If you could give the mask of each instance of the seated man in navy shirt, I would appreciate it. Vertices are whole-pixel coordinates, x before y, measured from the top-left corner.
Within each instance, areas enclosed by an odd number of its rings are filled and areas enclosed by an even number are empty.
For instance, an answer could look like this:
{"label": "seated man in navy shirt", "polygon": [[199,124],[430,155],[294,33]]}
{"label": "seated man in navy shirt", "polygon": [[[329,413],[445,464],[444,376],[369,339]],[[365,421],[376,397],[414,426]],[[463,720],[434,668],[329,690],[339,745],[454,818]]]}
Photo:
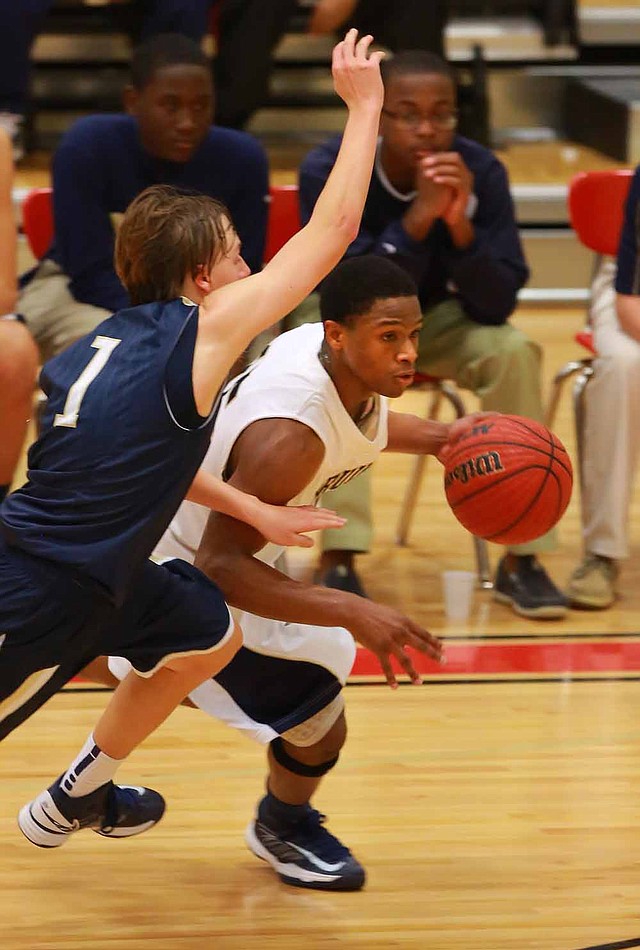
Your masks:
{"label": "seated man in navy shirt", "polygon": [[45,257],[27,281],[18,306],[39,347],[45,361],[88,332],[110,314],[129,305],[128,295],[114,271],[114,215],[122,214],[133,199],[148,186],[160,183],[189,188],[220,200],[228,207],[241,241],[243,257],[253,272],[261,268],[267,218],[268,166],[263,148],[247,133],[212,126],[214,95],[209,62],[195,41],[177,34],[160,34],[145,42],[133,53],[131,83],[125,91],[125,114],[95,115],[80,119],[65,134],[53,160],[54,240]]}
{"label": "seated man in navy shirt", "polygon": [[[418,284],[424,322],[419,342],[418,371],[448,378],[479,396],[483,410],[514,413],[542,420],[540,347],[507,322],[517,303],[517,294],[529,276],[522,250],[505,169],[490,150],[457,134],[456,88],[452,69],[436,55],[420,51],[404,51],[382,63],[385,97],[377,156],[359,233],[345,256],[373,253],[391,257],[410,272]],[[548,577],[535,555],[554,546],[553,532],[531,543],[507,550],[499,565],[493,595],[522,615],[535,618],[562,617],[567,611],[567,600]],[[372,531],[367,473],[332,494],[332,505],[349,521],[343,530],[325,534],[319,579],[328,586],[364,593],[353,565],[353,554],[368,550]],[[310,151],[301,166],[299,179],[302,222],[306,222],[335,161],[340,141],[339,136]],[[295,323],[318,318],[318,305],[315,293],[294,313]]]}
{"label": "seated man in navy shirt", "polygon": [[[14,160],[18,161],[24,154],[25,139],[24,120],[30,109],[29,95],[32,66],[31,51],[34,41],[42,29],[55,0],[1,0],[0,5],[0,122],[13,140]],[[105,0],[104,4],[116,8],[120,3],[132,28],[134,19],[138,21],[137,28],[143,40],[160,33],[178,32],[200,42],[208,30],[210,0],[117,0]],[[113,26],[118,33],[118,20],[114,19]]]}

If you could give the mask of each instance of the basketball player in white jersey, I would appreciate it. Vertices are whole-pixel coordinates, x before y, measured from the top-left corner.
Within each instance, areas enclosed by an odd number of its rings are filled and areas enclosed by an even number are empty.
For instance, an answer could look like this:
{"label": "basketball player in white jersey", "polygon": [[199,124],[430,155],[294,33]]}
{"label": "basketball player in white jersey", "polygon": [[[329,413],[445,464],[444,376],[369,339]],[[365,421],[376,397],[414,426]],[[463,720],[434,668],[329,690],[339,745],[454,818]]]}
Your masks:
{"label": "basketball player in white jersey", "polygon": [[[239,609],[245,644],[226,668],[190,694],[191,703],[269,746],[267,792],[246,832],[250,850],[270,863],[287,884],[320,889],[355,890],[364,886],[365,870],[342,843],[323,827],[323,818],[309,802],[323,775],[335,765],[346,735],[342,689],[354,661],[356,640],[376,652],[390,686],[397,686],[388,655],[395,655],[414,683],[421,681],[403,647],[408,645],[440,656],[439,642],[397,610],[348,593],[292,580],[273,567],[283,549],[268,543],[253,527],[184,501],[155,553],[194,562],[221,587],[229,602]],[[201,471],[218,476],[274,505],[316,503],[324,493],[356,476],[375,461],[383,449],[441,456],[458,432],[456,426],[389,411],[386,397],[399,397],[413,380],[418,335],[422,318],[415,285],[406,272],[386,258],[363,256],[344,261],[324,280],[321,295],[322,323],[304,325],[275,339],[264,355],[225,387],[210,446]],[[127,671],[126,661],[112,656],[108,665],[119,679]]]}

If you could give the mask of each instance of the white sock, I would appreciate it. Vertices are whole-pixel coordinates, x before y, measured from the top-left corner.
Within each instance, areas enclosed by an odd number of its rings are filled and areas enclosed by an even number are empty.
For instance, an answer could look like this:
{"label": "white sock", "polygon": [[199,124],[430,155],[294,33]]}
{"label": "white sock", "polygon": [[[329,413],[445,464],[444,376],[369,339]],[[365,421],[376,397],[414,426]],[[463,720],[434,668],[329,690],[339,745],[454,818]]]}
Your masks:
{"label": "white sock", "polygon": [[112,758],[102,752],[95,742],[93,733],[91,733],[79,754],[61,779],[61,787],[69,797],[81,797],[89,794],[112,779],[117,769],[123,760]]}

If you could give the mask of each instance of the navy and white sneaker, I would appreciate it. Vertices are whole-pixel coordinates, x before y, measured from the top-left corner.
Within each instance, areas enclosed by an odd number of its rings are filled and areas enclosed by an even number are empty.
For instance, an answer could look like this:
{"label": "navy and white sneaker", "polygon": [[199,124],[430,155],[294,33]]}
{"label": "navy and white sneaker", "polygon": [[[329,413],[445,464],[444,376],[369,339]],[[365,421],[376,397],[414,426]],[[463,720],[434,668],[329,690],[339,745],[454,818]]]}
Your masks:
{"label": "navy and white sneaker", "polygon": [[165,802],[162,796],[154,790],[142,787],[116,785],[110,781],[86,796],[70,797],[63,790],[60,783],[62,776],[19,811],[18,824],[24,836],[36,846],[44,848],[60,847],[74,832],[87,828],[101,835],[112,838],[130,837],[146,831],[159,822],[165,812]]}
{"label": "navy and white sneaker", "polygon": [[280,827],[276,831],[265,823],[259,805],[257,818],[246,829],[245,840],[250,850],[273,867],[283,882],[294,886],[323,890],[352,891],[361,889],[365,882],[365,870],[342,843],[322,826],[327,818],[309,805],[295,807],[299,815],[285,827]]}

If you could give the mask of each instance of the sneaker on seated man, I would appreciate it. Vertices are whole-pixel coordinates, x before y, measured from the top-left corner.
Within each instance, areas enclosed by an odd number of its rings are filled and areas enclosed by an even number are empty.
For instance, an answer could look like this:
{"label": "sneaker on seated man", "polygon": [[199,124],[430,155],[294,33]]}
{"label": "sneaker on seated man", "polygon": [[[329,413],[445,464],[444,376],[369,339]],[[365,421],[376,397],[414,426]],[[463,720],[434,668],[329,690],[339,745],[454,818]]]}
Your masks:
{"label": "sneaker on seated man", "polygon": [[567,593],[573,605],[585,609],[606,609],[612,606],[617,598],[617,581],[619,573],[618,563],[611,558],[588,551],[581,562],[575,569],[572,575],[568,586]]}

